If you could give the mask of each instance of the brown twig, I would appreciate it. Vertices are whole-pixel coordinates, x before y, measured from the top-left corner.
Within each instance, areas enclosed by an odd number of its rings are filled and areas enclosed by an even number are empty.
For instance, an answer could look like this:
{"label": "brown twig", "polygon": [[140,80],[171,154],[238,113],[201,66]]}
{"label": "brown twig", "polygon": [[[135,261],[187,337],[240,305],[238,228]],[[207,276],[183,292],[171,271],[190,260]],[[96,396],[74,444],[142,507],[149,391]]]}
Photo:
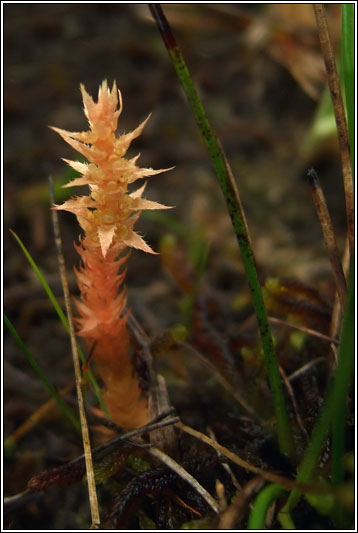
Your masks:
{"label": "brown twig", "polygon": [[285,386],[291,399],[297,422],[307,442],[309,441],[309,436],[307,431],[303,424],[299,411],[292,387],[289,381],[285,372],[281,366],[279,366],[280,373],[283,380]]}
{"label": "brown twig", "polygon": [[321,339],[337,345],[339,344],[339,342],[336,338],[328,336],[310,328],[306,328],[306,327],[291,323],[281,319],[275,317],[269,316],[268,318],[270,322],[283,325],[290,328],[298,330]]}
{"label": "brown twig", "polygon": [[[100,523],[100,519],[96,489],[90,440],[88,426],[85,412],[84,401],[82,390],[82,381],[80,361],[78,354],[73,319],[69,288],[66,274],[66,270],[62,248],[62,244],[57,211],[52,209],[52,216],[58,260],[66,307],[67,315],[70,331],[71,344],[75,376],[77,394],[80,417],[86,469],[92,522],[91,529],[97,529]],[[53,182],[51,176],[49,179],[51,203],[54,204]]]}
{"label": "brown twig", "polygon": [[321,226],[326,247],[331,264],[336,285],[337,292],[340,302],[341,308],[344,309],[345,305],[347,286],[338,249],[336,242],[331,219],[317,172],[312,168],[307,173],[307,179],[311,187],[314,201],[318,216]]}
{"label": "brown twig", "polygon": [[336,66],[333,49],[329,35],[326,14],[324,4],[313,4],[313,8],[315,13],[319,37],[324,61],[327,73],[327,79],[333,105],[341,157],[342,170],[346,204],[348,235],[351,257],[354,253],[354,195],[351,163],[348,131],[345,113]]}

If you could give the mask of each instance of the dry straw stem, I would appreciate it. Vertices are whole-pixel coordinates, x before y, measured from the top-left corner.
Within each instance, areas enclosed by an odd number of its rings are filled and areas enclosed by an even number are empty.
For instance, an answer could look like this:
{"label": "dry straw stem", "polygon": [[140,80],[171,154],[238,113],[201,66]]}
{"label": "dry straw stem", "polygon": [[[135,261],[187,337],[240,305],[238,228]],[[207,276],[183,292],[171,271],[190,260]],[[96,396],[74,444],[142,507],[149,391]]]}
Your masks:
{"label": "dry straw stem", "polygon": [[[135,437],[137,437],[176,423],[180,420],[179,417],[175,417],[165,420],[161,419],[171,414],[173,410],[172,408],[169,413],[164,413],[159,421],[153,421],[149,424],[140,428],[125,433],[93,449],[92,454],[96,460],[107,455],[119,447],[122,442],[129,442]],[[70,465],[74,466],[84,460],[84,454],[71,461]],[[133,445],[140,447],[153,446],[150,444],[146,445],[141,443],[139,440],[133,440]]]}
{"label": "dry straw stem", "polygon": [[295,489],[304,492],[332,493],[331,487],[298,483],[292,480],[274,473],[265,471],[247,462],[226,448],[204,434],[180,422],[175,425],[181,430],[204,442],[215,449],[218,452],[240,467],[245,469],[258,475],[262,478],[272,483],[278,483],[288,490]]}
{"label": "dry straw stem", "polygon": [[[62,244],[59,226],[58,215],[56,211],[52,209],[52,216],[58,260],[66,307],[67,314],[70,331],[71,345],[75,375],[76,386],[81,426],[86,468],[90,505],[92,522],[91,529],[99,528],[100,520],[94,473],[92,455],[87,421],[85,412],[83,395],[82,390],[82,380],[80,364],[77,348],[69,290],[63,253],[62,252]],[[49,179],[50,185],[51,203],[54,204],[53,185],[51,177]]]}
{"label": "dry straw stem", "polygon": [[342,169],[346,203],[348,235],[351,257],[354,253],[354,199],[353,182],[348,131],[344,107],[336,66],[333,50],[329,34],[325,9],[323,4],[313,4],[313,8],[315,13],[319,37],[324,61],[327,73],[327,79],[333,105],[341,157]]}
{"label": "dry straw stem", "polygon": [[328,336],[310,328],[306,328],[306,327],[291,323],[281,319],[275,317],[269,316],[268,318],[270,322],[278,324],[297,330],[301,331],[307,334],[321,339],[334,344],[338,346],[339,342],[335,337]]}
{"label": "dry straw stem", "polygon": [[310,169],[307,174],[307,178],[311,187],[314,201],[317,213],[321,226],[326,247],[331,264],[336,285],[336,288],[342,310],[345,306],[347,286],[340,257],[335,238],[332,223],[324,195],[317,173],[314,169]]}
{"label": "dry straw stem", "polygon": [[304,374],[314,366],[319,363],[323,362],[326,363],[326,357],[321,356],[314,359],[313,359],[298,369],[288,376],[288,378],[289,382],[290,382],[296,379]]}
{"label": "dry straw stem", "polygon": [[190,474],[180,465],[169,456],[162,451],[158,447],[153,447],[148,449],[149,453],[160,460],[175,472],[179,476],[192,486],[205,500],[212,509],[218,514],[220,510],[218,504],[214,498],[202,487],[194,477]]}
{"label": "dry straw stem", "polygon": [[[333,307],[330,328],[330,335],[333,337],[338,337],[342,319],[343,311],[340,305],[338,294],[336,293]],[[343,270],[346,280],[349,272],[349,261],[350,257],[349,244],[348,238],[347,237],[342,262]],[[337,364],[338,360],[337,348],[332,341],[331,346],[332,350],[336,364]]]}

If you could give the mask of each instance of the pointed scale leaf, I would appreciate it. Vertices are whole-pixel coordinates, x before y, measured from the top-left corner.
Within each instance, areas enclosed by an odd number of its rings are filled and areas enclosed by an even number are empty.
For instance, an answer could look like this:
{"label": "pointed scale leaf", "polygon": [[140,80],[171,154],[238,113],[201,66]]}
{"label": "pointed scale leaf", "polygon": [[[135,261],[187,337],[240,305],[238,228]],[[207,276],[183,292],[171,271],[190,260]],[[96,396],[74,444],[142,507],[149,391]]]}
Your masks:
{"label": "pointed scale leaf", "polygon": [[142,195],[146,187],[147,183],[146,181],[141,187],[129,194],[130,197],[133,198],[141,198]]}
{"label": "pointed scale leaf", "polygon": [[63,158],[63,162],[64,161],[75,170],[81,174],[84,175],[87,171],[89,166],[88,164],[77,161],[74,161]]}
{"label": "pointed scale leaf", "polygon": [[83,212],[84,209],[94,207],[94,203],[91,197],[83,196],[82,197],[78,196],[66,201],[62,204],[53,206],[53,209],[60,210],[66,210],[74,213],[79,212]]}
{"label": "pointed scale leaf", "polygon": [[172,170],[172,169],[176,167],[172,167],[164,169],[160,169],[156,170],[149,168],[141,168],[137,167],[136,169],[131,175],[128,181],[128,183],[132,183],[138,179],[155,175]]}
{"label": "pointed scale leaf", "polygon": [[66,184],[62,185],[62,188],[67,188],[76,186],[80,186],[91,185],[93,180],[89,177],[84,176],[76,178]]}
{"label": "pointed scale leaf", "polygon": [[51,126],[50,128],[56,132],[69,144],[76,150],[84,156],[90,161],[96,163],[104,160],[106,156],[106,152],[99,149],[94,145],[91,147],[83,142],[79,141],[74,138],[75,136],[79,136],[82,134],[79,132],[68,132],[64,130],[57,128]]}
{"label": "pointed scale leaf", "polygon": [[131,205],[131,209],[136,210],[145,210],[166,209],[170,209],[173,207],[171,206],[167,206],[154,201],[146,200],[148,199],[139,198],[135,198]]}
{"label": "pointed scale leaf", "polygon": [[102,225],[98,227],[98,235],[100,243],[103,256],[104,257],[106,257],[107,252],[109,248],[112,243],[116,228],[115,224],[111,225]]}
{"label": "pointed scale leaf", "polygon": [[157,252],[153,251],[151,247],[147,244],[141,236],[132,230],[128,230],[128,237],[124,238],[123,241],[126,245],[134,248],[139,249],[145,252],[153,254],[157,254]]}

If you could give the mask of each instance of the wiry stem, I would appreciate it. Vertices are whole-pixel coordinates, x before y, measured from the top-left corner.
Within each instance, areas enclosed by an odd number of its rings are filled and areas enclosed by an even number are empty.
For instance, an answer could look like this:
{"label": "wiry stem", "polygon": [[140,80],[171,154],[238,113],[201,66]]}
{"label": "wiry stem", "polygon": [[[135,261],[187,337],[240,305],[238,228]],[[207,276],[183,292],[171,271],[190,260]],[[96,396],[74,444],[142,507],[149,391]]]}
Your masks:
{"label": "wiry stem", "polygon": [[266,362],[268,376],[276,414],[278,440],[281,451],[291,456],[294,455],[293,439],[285,404],[282,384],[278,368],[274,346],[261,289],[244,213],[241,204],[237,187],[228,162],[220,143],[212,129],[196,90],[183,56],[172,32],[169,24],[159,4],[149,4],[151,12],[160,32],[177,74],[186,93],[196,121],[212,161],[218,181],[225,199],[242,257],[254,307]]}
{"label": "wiry stem", "polygon": [[[86,468],[92,521],[91,529],[98,528],[100,523],[100,519],[93,466],[91,447],[88,426],[85,411],[82,389],[82,384],[80,362],[77,350],[77,346],[73,321],[73,317],[70,299],[70,294],[67,280],[66,271],[62,249],[62,242],[59,228],[58,215],[56,211],[52,209],[52,217],[55,235],[55,239],[59,266],[65,301],[68,320],[70,330],[71,344],[75,376],[77,394],[80,417]],[[51,200],[54,202],[52,181],[50,177],[50,182]]]}

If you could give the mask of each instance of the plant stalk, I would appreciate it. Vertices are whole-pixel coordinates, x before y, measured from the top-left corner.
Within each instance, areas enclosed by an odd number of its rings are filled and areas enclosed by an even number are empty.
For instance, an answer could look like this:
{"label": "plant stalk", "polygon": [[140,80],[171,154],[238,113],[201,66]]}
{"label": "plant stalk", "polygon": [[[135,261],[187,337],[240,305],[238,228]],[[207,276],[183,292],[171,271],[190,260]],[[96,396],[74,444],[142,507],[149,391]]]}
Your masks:
{"label": "plant stalk", "polygon": [[237,187],[227,160],[220,144],[211,127],[202,104],[199,98],[188,69],[174,36],[162,10],[160,4],[149,4],[151,12],[160,32],[178,77],[181,82],[193,111],[194,116],[212,161],[219,184],[223,193],[239,246],[245,269],[260,333],[266,361],[268,376],[273,398],[276,415],[278,441],[281,452],[293,457],[294,453],[293,439],[286,409],[283,389],[266,310],[263,299],[261,286],[259,281],[253,253],[248,232],[244,213],[241,204]]}

